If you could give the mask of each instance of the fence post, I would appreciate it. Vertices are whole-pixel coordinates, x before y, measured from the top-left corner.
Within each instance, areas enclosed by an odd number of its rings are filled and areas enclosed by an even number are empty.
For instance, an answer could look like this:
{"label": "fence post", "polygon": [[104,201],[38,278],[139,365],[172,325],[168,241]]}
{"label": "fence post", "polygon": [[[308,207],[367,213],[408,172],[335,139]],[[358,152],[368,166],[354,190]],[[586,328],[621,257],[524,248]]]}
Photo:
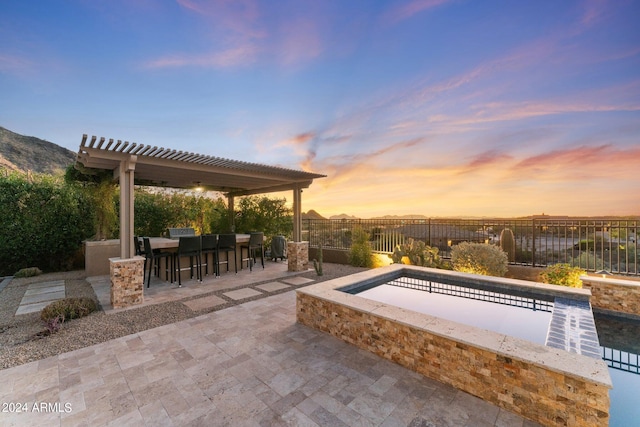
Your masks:
{"label": "fence post", "polygon": [[536,230],[535,219],[532,219],[532,267],[536,267]]}

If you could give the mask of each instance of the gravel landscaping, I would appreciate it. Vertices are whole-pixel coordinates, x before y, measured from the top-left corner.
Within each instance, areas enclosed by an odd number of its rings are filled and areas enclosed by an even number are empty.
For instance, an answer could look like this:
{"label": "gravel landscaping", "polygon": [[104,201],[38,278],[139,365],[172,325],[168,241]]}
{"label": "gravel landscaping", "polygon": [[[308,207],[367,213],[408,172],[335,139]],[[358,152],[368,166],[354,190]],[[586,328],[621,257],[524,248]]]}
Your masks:
{"label": "gravel landscaping", "polygon": [[[39,312],[14,316],[29,284],[33,283],[57,280],[65,280],[66,297],[90,297],[97,299],[91,285],[84,279],[84,271],[73,272],[56,273],[27,278],[13,279],[0,293],[0,370],[56,355],[156,327],[194,317],[231,306],[278,293],[290,291],[292,287],[284,290],[267,293],[239,301],[235,301],[223,296],[224,290],[204,294],[182,300],[146,306],[108,314],[100,310],[86,317],[65,322],[59,332],[48,335]],[[313,270],[299,275],[315,280],[309,284],[328,280],[357,272],[365,269],[347,265],[324,263],[324,276],[317,276]],[[197,311],[190,310],[183,302],[191,299],[208,297],[214,295],[225,299],[227,303]],[[253,283],[243,287],[252,288],[269,281]]]}

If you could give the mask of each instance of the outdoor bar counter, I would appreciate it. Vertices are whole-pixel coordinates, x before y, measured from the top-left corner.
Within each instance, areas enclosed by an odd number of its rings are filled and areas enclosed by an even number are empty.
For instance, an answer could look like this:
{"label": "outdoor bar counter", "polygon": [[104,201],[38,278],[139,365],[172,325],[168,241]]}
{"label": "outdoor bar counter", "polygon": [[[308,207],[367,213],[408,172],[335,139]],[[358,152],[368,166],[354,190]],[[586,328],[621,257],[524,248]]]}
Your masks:
{"label": "outdoor bar counter", "polygon": [[[120,251],[120,239],[110,239],[99,241],[84,241],[85,261],[85,270],[87,277],[105,275],[109,275],[109,258],[119,257]],[[156,249],[171,250],[177,250],[179,240],[160,237],[150,237],[150,241],[152,248]],[[249,242],[250,234],[236,234],[237,244],[236,256],[238,261],[238,269],[242,267],[240,245]],[[220,256],[225,260],[225,253]],[[229,271],[234,269],[232,264]]]}

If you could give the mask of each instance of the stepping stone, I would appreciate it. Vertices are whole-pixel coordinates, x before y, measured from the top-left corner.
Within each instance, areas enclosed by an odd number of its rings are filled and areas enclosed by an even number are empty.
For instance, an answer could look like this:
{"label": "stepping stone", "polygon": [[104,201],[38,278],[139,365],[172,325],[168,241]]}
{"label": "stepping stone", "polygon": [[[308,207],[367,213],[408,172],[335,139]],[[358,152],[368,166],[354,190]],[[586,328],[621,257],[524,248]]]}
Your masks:
{"label": "stepping stone", "polygon": [[52,302],[53,301],[47,301],[43,302],[23,305],[19,306],[15,314],[16,315],[26,314],[35,312],[39,312]]}
{"label": "stepping stone", "polygon": [[50,303],[57,300],[64,299],[66,295],[65,284],[64,280],[56,280],[58,281],[34,283],[29,285],[25,293],[15,314],[16,315],[26,314],[40,311]]}
{"label": "stepping stone", "polygon": [[249,288],[243,288],[245,289],[240,289],[224,293],[225,296],[234,300],[240,300],[260,295],[264,295],[262,293],[253,289]]}
{"label": "stepping stone", "polygon": [[22,299],[20,305],[24,305],[43,302],[49,301],[53,301],[65,298],[65,290],[63,286],[61,289],[59,288],[50,292],[42,292],[31,295],[25,295]]}
{"label": "stepping stone", "polygon": [[279,282],[269,282],[269,283],[258,285],[255,287],[267,292],[271,292],[287,288],[290,288],[290,286]]}
{"label": "stepping stone", "polygon": [[290,277],[292,278],[280,279],[284,282],[293,285],[300,285],[305,284],[310,282],[314,282],[314,280],[312,279],[301,277]]}
{"label": "stepping stone", "polygon": [[193,311],[199,311],[204,309],[213,307],[227,303],[226,300],[214,295],[206,297],[193,299],[194,300],[185,301],[182,303]]}

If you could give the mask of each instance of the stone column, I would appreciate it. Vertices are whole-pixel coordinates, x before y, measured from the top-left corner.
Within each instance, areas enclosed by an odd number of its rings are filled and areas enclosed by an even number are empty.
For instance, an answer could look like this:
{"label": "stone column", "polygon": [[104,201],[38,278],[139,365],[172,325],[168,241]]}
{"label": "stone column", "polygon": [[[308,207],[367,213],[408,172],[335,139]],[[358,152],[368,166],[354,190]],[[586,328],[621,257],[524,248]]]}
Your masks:
{"label": "stone column", "polygon": [[307,265],[309,261],[309,242],[306,241],[302,242],[295,242],[291,241],[287,243],[288,271],[292,272],[303,271],[307,269]]}
{"label": "stone column", "polygon": [[143,274],[144,258],[140,256],[135,257],[126,259],[118,258],[109,258],[110,268],[111,290],[110,289],[111,302],[112,308],[121,308],[143,303],[143,286],[144,288]]}

